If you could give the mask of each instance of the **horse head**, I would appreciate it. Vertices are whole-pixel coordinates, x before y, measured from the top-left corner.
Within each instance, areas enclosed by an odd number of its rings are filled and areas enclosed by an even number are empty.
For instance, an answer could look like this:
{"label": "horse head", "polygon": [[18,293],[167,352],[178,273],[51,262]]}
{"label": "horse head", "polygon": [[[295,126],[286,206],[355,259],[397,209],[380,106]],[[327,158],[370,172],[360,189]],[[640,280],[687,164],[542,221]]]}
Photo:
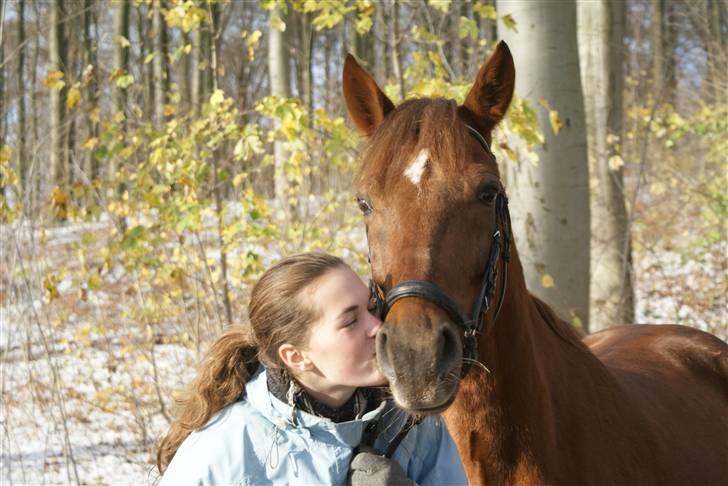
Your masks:
{"label": "horse head", "polygon": [[489,147],[492,130],[505,114],[512,98],[515,79],[514,63],[508,47],[502,41],[480,69],[463,105],[444,99],[413,99],[395,107],[368,73],[350,55],[346,59],[343,76],[343,90],[348,111],[356,127],[367,139],[358,180],[358,201],[365,218],[373,281],[386,299],[386,321],[377,338],[377,356],[381,369],[389,381],[394,398],[400,407],[416,413],[437,413],[448,407],[455,399],[462,372],[476,356],[467,356],[468,343],[483,321],[494,320],[495,305],[482,316],[474,311],[483,300],[484,276],[491,260],[491,247],[498,244],[499,212],[505,198],[496,161]]}

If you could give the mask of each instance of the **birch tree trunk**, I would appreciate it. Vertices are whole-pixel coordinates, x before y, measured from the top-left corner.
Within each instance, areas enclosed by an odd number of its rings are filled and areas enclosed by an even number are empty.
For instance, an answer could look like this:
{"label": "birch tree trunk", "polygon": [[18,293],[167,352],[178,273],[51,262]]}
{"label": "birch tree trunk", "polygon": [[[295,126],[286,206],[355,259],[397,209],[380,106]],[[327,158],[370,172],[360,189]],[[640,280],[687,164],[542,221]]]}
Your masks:
{"label": "birch tree trunk", "polygon": [[[521,2],[498,0],[497,5],[499,17],[510,14],[517,23],[518,34],[509,29],[501,29],[501,36],[511,47],[516,66],[516,93],[527,99],[538,112],[545,143],[537,149],[538,163],[522,160],[501,167],[507,176],[514,230],[529,289],[556,309],[564,319],[587,329],[589,314],[589,252],[590,228],[587,150],[583,102],[580,81],[576,29],[576,6],[574,1],[550,2]],[[553,130],[549,112],[539,104],[545,99],[551,110],[558,111],[561,127],[556,135]]]}
{"label": "birch tree trunk", "polygon": [[[286,32],[272,25],[269,29],[268,50],[268,65],[271,95],[279,97],[290,97],[290,78],[288,58],[286,54]],[[276,209],[281,216],[288,213],[288,181],[284,171],[288,155],[281,141],[274,141],[274,196]],[[277,18],[282,19],[280,8],[276,6],[270,12],[271,19]]]}
{"label": "birch tree trunk", "polygon": [[616,324],[634,322],[634,302],[631,261],[630,229],[623,189],[623,164],[620,154],[622,131],[622,118],[624,7],[623,2],[597,1],[578,3],[578,34],[582,84],[584,93],[589,162],[591,177],[591,263],[589,331],[594,332]]}

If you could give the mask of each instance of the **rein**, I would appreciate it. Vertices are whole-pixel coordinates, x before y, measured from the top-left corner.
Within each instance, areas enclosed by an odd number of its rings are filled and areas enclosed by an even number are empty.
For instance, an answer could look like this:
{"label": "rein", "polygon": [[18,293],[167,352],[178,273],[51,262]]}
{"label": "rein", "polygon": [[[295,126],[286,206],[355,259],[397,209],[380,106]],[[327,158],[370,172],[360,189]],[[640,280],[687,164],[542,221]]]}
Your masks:
{"label": "rein", "polygon": [[[478,358],[477,339],[482,330],[485,315],[491,306],[497,285],[497,265],[499,257],[503,260],[504,268],[503,282],[493,323],[497,319],[503,304],[507,283],[507,271],[512,238],[510,217],[508,209],[508,200],[504,192],[498,192],[495,201],[495,228],[479,294],[468,319],[459,306],[449,295],[432,282],[421,280],[407,280],[399,283],[386,292],[372,279],[370,283],[370,289],[376,304],[377,313],[383,321],[395,303],[406,298],[420,298],[429,301],[444,311],[453,322],[463,329],[463,356],[462,377],[468,373],[472,362]],[[476,129],[466,124],[469,133],[489,155],[494,156],[486,140]]]}

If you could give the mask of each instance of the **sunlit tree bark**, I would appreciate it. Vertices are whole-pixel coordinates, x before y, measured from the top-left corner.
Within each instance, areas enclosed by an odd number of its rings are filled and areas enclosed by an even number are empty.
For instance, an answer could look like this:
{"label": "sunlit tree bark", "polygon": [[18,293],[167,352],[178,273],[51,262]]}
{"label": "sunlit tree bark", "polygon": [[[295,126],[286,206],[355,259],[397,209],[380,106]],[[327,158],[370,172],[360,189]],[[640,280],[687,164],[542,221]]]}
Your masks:
{"label": "sunlit tree bark", "polygon": [[591,262],[589,331],[597,331],[615,324],[634,322],[634,304],[629,223],[624,196],[623,163],[621,156],[622,120],[624,6],[621,2],[601,1],[578,3],[578,33],[582,83],[584,94],[591,178]]}
{"label": "sunlit tree bark", "polygon": [[[516,65],[516,94],[526,98],[537,111],[546,142],[536,151],[539,157],[537,164],[524,160],[502,167],[507,174],[509,196],[512,206],[513,226],[529,289],[554,307],[568,321],[586,326],[589,318],[589,248],[590,232],[587,145],[576,36],[576,6],[574,1],[550,2],[515,2],[502,0],[497,3],[499,16],[512,15],[519,33],[504,28],[500,35],[511,47]],[[542,107],[544,99],[550,109]]]}

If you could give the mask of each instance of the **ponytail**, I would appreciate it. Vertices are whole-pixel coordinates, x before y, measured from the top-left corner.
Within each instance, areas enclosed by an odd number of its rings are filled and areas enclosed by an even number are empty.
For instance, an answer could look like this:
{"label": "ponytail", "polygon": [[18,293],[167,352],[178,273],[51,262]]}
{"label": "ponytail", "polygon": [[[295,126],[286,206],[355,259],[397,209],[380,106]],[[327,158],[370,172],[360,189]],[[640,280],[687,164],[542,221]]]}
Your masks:
{"label": "ponytail", "polygon": [[259,365],[258,350],[252,333],[248,328],[241,326],[232,326],[215,341],[208,351],[200,367],[198,376],[190,387],[178,402],[178,414],[172,423],[169,431],[161,443],[157,455],[157,466],[161,475],[166,469],[183,441],[194,431],[205,425],[214,414],[230,404],[242,398],[246,384]]}

